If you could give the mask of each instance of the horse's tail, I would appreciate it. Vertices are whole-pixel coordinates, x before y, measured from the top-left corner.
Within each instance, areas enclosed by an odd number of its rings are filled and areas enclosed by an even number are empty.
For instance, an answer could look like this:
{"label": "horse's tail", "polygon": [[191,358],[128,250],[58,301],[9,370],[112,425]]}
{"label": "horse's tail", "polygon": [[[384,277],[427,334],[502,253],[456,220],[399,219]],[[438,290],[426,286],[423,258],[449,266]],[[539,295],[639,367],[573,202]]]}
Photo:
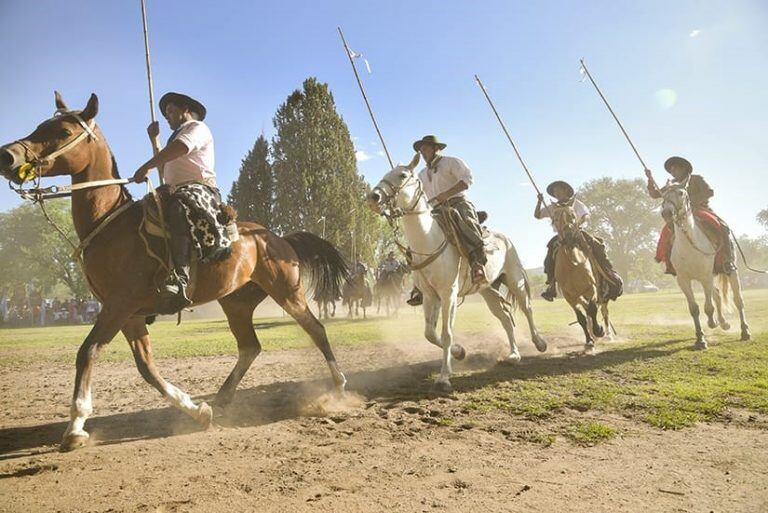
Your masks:
{"label": "horse's tail", "polygon": [[308,271],[311,286],[314,290],[315,297],[334,298],[341,296],[341,287],[349,279],[350,271],[341,253],[329,242],[311,233],[302,231],[292,233],[283,237],[291,246],[297,254],[301,266]]}
{"label": "horse's tail", "polygon": [[717,275],[717,280],[718,284],[717,289],[717,293],[720,294],[721,302],[722,306],[726,312],[730,312],[732,303],[732,293],[730,285],[730,276],[727,274],[722,273],[722,274]]}

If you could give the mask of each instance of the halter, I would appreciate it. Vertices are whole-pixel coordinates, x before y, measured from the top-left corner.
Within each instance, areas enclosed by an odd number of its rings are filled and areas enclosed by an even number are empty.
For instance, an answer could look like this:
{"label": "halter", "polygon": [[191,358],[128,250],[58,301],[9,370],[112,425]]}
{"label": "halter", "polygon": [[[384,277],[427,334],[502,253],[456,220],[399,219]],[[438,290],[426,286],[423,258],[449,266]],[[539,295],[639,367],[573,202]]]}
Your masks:
{"label": "halter", "polygon": [[[393,231],[394,241],[401,253],[405,256],[409,269],[415,271],[423,269],[432,263],[444,252],[448,245],[448,240],[445,236],[440,246],[433,253],[422,253],[414,251],[408,246],[400,242],[400,229],[397,220],[405,216],[418,215],[429,212],[429,209],[417,210],[419,203],[425,195],[422,183],[410,169],[409,175],[400,185],[396,185],[384,178],[379,183],[386,185],[389,191],[385,191],[379,186],[375,187],[384,194],[382,202],[386,208],[381,213],[387,220]],[[412,181],[416,182],[418,190],[412,202],[404,208],[397,207],[395,203],[397,195]],[[423,256],[427,258],[416,264],[413,264],[413,255]]]}
{"label": "halter", "polygon": [[[715,248],[714,251],[710,252],[703,250],[697,246],[691,235],[682,221],[686,220],[688,216],[693,214],[693,212],[689,198],[686,193],[683,203],[680,207],[675,207],[675,210],[673,214],[673,223],[678,226],[692,247],[698,252],[706,256],[714,256],[720,251],[722,244]],[[664,199],[662,205],[666,202],[670,200]],[[697,222],[694,216],[694,226]]]}

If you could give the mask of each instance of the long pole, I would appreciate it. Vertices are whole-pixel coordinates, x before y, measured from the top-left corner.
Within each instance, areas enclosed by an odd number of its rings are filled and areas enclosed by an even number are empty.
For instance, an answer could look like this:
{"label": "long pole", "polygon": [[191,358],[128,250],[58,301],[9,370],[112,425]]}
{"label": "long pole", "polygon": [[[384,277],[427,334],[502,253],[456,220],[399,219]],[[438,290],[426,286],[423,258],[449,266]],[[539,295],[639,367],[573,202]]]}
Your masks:
{"label": "long pole", "polygon": [[601,90],[596,83],[588,69],[583,59],[580,59],[581,66],[585,73],[616,122],[644,169],[645,170],[649,169],[643,160],[633,142]]}
{"label": "long pole", "polygon": [[486,88],[477,75],[474,76],[479,86],[492,109],[503,131],[510,143],[518,159],[532,184],[538,195],[542,196],[542,194],[521,155],[515,143],[511,137],[493,102],[487,92]]}
{"label": "long pole", "polygon": [[[142,17],[145,52],[145,56],[146,70],[148,83],[149,99],[150,115],[152,124],[156,122],[152,73],[151,66],[147,20],[145,0],[140,0]],[[160,150],[155,139],[152,143],[153,154],[157,155]],[[158,169],[160,185],[164,184],[164,178],[162,169]]]}
{"label": "long pole", "polygon": [[353,59],[352,53],[348,46],[342,31],[340,27],[338,27],[338,31],[342,40],[344,48],[353,70],[358,85],[372,121],[381,143],[391,168],[395,168],[387,147],[375,117],[363,86]]}

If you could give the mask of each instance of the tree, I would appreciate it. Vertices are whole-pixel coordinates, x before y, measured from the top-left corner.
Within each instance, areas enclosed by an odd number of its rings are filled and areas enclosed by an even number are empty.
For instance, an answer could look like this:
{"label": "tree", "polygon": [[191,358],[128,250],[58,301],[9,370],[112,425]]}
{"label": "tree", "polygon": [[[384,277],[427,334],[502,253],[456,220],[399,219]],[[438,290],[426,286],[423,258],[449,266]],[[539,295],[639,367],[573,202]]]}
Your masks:
{"label": "tree", "polygon": [[[0,275],[0,289],[12,288],[21,285],[30,284],[43,293],[49,292],[59,283],[65,284],[75,298],[86,298],[89,292],[79,264],[72,257],[72,248],[45,219],[39,207],[27,203],[4,213],[0,213],[0,268],[4,270]],[[77,241],[71,217],[69,202],[65,200],[46,201],[46,210],[54,222],[66,233],[70,240]]]}
{"label": "tree", "polygon": [[365,206],[365,199],[370,187],[358,173],[354,147],[346,124],[336,111],[335,103],[327,85],[312,77],[304,81],[302,89],[294,91],[278,109],[273,120],[276,134],[272,141],[272,162],[275,186],[273,228],[282,233],[298,230],[306,230],[321,234],[324,230],[326,238],[336,245],[350,260],[361,259],[371,262],[374,257],[376,245],[381,236],[382,224],[376,215]]}
{"label": "tree", "polygon": [[272,166],[269,160],[269,144],[262,134],[256,141],[253,147],[242,161],[238,178],[233,184],[227,201],[237,210],[239,219],[257,222],[270,228],[273,222],[272,218],[274,195],[274,179]]}
{"label": "tree", "polygon": [[587,229],[605,240],[608,248],[608,253],[618,273],[626,280],[657,278],[661,271],[653,259],[658,235],[663,222],[658,212],[657,202],[648,196],[644,182],[640,179],[632,180],[604,177],[587,182],[579,190],[578,195],[590,209],[591,214]]}
{"label": "tree", "polygon": [[768,231],[768,208],[766,208],[758,213],[757,218],[758,222],[764,226],[767,231]]}

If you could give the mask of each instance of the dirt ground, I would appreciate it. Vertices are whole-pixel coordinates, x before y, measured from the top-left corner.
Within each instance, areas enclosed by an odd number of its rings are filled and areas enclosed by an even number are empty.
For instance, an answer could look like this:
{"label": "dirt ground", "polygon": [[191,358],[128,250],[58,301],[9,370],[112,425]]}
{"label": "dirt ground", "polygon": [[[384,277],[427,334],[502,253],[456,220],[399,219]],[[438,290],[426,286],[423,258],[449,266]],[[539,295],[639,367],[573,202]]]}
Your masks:
{"label": "dirt ground", "polygon": [[[262,353],[246,376],[230,409],[217,417],[218,428],[203,432],[180,412],[167,408],[156,392],[143,382],[130,362],[97,364],[93,416],[86,426],[92,434],[93,446],[62,455],[56,448],[65,427],[74,370],[72,366],[36,365],[7,369],[0,379],[0,511],[114,512],[365,511],[412,512],[453,511],[690,512],[768,512],[768,432],[726,424],[708,424],[669,433],[620,418],[575,412],[566,415],[590,415],[621,427],[622,436],[593,447],[581,447],[559,436],[550,447],[530,440],[540,427],[536,422],[500,414],[460,411],[460,400],[429,395],[430,374],[439,369],[438,352],[422,340],[406,344],[336,349],[354,395],[326,416],[313,416],[319,395],[331,384],[320,353],[313,349]],[[210,400],[235,362],[235,356],[160,361],[164,376],[199,399]],[[481,342],[459,338],[473,355],[454,370],[493,366],[502,347],[500,339]],[[445,426],[435,420],[452,414],[462,420]],[[461,388],[472,388],[473,374],[462,374]],[[576,340],[560,339],[560,351],[578,344]],[[530,344],[524,344],[524,354],[531,354]]]}

